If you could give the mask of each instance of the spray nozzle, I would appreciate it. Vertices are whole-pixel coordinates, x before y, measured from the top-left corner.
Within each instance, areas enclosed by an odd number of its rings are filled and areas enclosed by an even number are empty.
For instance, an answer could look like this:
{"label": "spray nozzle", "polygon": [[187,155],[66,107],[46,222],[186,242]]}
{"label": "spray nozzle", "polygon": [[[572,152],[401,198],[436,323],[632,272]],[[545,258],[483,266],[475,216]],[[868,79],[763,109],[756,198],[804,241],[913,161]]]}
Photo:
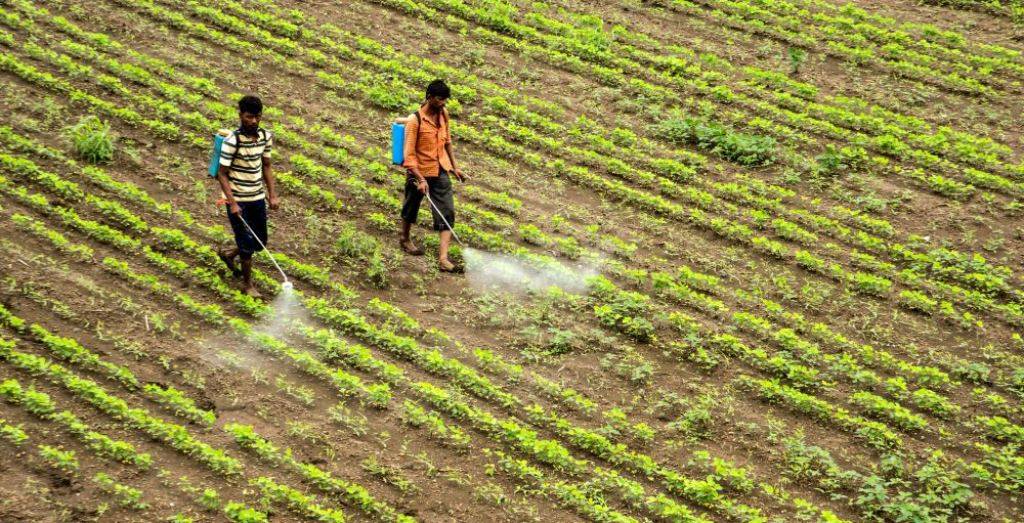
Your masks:
{"label": "spray nozzle", "polygon": [[281,284],[283,290],[288,291],[292,290],[293,289],[293,285],[290,281],[286,281]]}

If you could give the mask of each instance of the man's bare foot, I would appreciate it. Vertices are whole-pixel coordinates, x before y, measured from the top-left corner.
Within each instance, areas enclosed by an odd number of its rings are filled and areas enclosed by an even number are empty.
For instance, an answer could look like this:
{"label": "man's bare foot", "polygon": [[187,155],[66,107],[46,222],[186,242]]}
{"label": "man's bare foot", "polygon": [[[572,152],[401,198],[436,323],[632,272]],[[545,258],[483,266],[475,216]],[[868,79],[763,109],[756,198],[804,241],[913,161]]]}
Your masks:
{"label": "man's bare foot", "polygon": [[255,286],[250,286],[243,289],[243,292],[247,295],[254,298],[262,298],[262,295]]}
{"label": "man's bare foot", "polygon": [[400,240],[400,246],[403,251],[408,254],[418,256],[424,254],[424,250],[420,248],[413,244],[411,240]]}
{"label": "man's bare foot", "polygon": [[451,262],[447,259],[439,259],[438,263],[440,272],[450,272],[448,273],[455,272],[456,266]]}
{"label": "man's bare foot", "polygon": [[217,252],[218,256],[225,264],[231,272],[233,276],[237,278],[242,276],[242,272],[240,268],[234,263],[233,258],[228,256],[227,252],[223,249],[219,249]]}

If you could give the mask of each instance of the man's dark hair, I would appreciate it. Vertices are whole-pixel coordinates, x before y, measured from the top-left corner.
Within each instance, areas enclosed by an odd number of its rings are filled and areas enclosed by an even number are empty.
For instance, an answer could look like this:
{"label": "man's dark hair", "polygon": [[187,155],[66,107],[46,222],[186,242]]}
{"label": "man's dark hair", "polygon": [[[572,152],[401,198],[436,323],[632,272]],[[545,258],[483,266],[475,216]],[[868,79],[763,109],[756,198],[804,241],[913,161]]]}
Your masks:
{"label": "man's dark hair", "polygon": [[248,113],[256,115],[262,114],[263,108],[263,104],[260,98],[254,95],[246,95],[241,98],[238,103],[238,106],[240,113]]}
{"label": "man's dark hair", "polygon": [[432,96],[438,98],[446,99],[450,97],[451,93],[449,86],[442,80],[438,79],[431,82],[426,89],[426,95],[428,98]]}

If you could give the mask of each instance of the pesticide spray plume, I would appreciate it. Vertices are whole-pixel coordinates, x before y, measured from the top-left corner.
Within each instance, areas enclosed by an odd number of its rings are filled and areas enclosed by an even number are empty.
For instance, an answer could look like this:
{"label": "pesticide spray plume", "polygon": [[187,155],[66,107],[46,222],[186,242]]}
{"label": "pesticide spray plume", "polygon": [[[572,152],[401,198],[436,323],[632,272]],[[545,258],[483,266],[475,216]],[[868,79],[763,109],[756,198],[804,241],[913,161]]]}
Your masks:
{"label": "pesticide spray plume", "polygon": [[462,250],[465,261],[467,278],[471,285],[479,289],[486,289],[500,287],[507,292],[537,291],[556,286],[569,293],[583,293],[586,288],[586,280],[590,277],[599,274],[597,264],[570,267],[554,261],[546,263],[539,260],[531,260],[481,251],[467,246],[460,240],[452,227],[431,199],[429,194],[425,194],[427,201],[450,231]]}
{"label": "pesticide spray plume", "polygon": [[[269,305],[270,312],[252,327],[254,332],[268,335],[286,343],[297,341],[290,328],[297,322],[307,322],[311,319],[301,302],[301,293],[297,291],[274,257],[242,216],[237,215],[249,232],[266,252],[282,277],[281,290]],[[241,342],[225,333],[219,334],[208,334],[200,342],[200,359],[214,367],[226,371],[242,370],[249,372],[266,367],[273,368],[275,364],[252,342]],[[244,408],[249,402],[245,401],[238,405],[224,405],[217,408],[228,410],[235,408]]]}
{"label": "pesticide spray plume", "polygon": [[254,326],[254,331],[270,335],[285,342],[291,342],[290,326],[297,322],[309,322],[311,319],[301,300],[301,293],[295,292],[293,288],[282,285],[282,292],[278,294],[270,304],[271,312],[264,319]]}
{"label": "pesticide spray plume", "polygon": [[258,326],[256,330],[275,335],[283,333],[285,326],[297,319],[306,319],[304,311],[295,294],[294,287],[274,257],[240,214],[239,218],[266,253],[282,277],[283,281],[281,285],[282,292],[278,294],[270,305],[271,311],[271,316]]}
{"label": "pesticide spray plume", "polygon": [[[270,357],[261,349],[256,341],[238,338],[227,331],[206,332],[199,342],[198,358],[211,367],[226,373],[242,372],[249,373],[258,370],[265,370],[272,375],[275,369],[279,369],[281,364]],[[301,293],[286,290],[277,295],[270,304],[270,312],[252,325],[252,332],[270,336],[277,340],[287,344],[300,343],[302,336],[294,332],[294,324],[308,324],[312,318],[301,302]],[[241,401],[240,408],[252,402],[250,399]],[[218,406],[219,409],[231,410],[229,406]]]}
{"label": "pesticide spray plume", "polygon": [[577,294],[585,292],[587,279],[598,274],[598,264],[582,264],[578,266],[569,266],[556,262],[543,263],[537,260],[531,260],[487,252],[471,248],[463,248],[463,256],[466,266],[466,278],[472,287],[482,290],[498,288],[506,292],[519,293],[527,291],[542,291],[554,285],[567,292]]}

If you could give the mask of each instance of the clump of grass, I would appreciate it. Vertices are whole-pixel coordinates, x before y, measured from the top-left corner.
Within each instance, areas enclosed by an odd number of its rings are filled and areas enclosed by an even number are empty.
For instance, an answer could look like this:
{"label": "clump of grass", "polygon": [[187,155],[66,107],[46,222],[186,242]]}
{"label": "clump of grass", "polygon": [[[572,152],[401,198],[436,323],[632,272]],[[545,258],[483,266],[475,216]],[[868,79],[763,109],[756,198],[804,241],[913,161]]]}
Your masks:
{"label": "clump of grass", "polygon": [[78,156],[89,163],[97,164],[110,162],[113,158],[114,150],[114,138],[109,123],[104,122],[94,115],[90,115],[80,119],[78,123],[68,129],[67,133]]}
{"label": "clump of grass", "polygon": [[807,57],[807,52],[800,48],[790,47],[787,52],[789,60],[790,74],[798,74],[801,66],[803,65]]}

